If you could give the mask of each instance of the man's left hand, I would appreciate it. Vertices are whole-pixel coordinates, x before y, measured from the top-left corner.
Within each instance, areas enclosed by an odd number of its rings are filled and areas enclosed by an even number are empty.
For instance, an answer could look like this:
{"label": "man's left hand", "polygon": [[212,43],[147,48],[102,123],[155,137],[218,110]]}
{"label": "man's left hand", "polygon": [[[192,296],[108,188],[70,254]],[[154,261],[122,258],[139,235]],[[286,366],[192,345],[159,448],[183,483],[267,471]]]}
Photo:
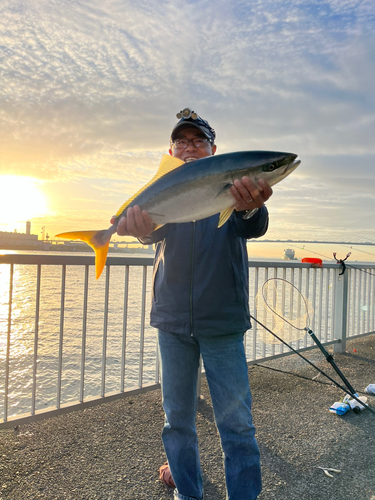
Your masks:
{"label": "man's left hand", "polygon": [[242,177],[242,180],[235,180],[233,185],[230,189],[236,201],[235,206],[235,210],[240,211],[244,211],[262,207],[265,202],[269,199],[273,192],[271,186],[261,178],[257,185],[250,177]]}

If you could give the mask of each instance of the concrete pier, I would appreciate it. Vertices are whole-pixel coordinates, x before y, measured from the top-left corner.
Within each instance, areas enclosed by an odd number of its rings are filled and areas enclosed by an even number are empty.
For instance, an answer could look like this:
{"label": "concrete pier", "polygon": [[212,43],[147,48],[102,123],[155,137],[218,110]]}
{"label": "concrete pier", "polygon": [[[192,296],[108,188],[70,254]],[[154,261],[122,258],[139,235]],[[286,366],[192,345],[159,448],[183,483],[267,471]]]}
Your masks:
{"label": "concrete pier", "polygon": [[[160,436],[163,420],[160,390],[38,422],[0,431],[0,500],[52,499],[65,500],[97,499],[110,500],[171,500],[174,492],[158,481],[158,470],[165,457]],[[350,412],[340,417],[329,412],[330,405],[345,395],[321,375],[313,380],[317,372],[297,356],[293,356],[250,366],[249,373],[253,399],[253,413],[262,460],[263,488],[258,500],[375,500],[375,416],[366,410],[359,414]],[[197,418],[206,500],[225,500],[225,491],[221,449],[212,411],[207,385],[203,379],[202,388],[203,399],[199,401]],[[347,342],[346,352],[335,355],[335,361],[355,389],[362,395],[365,387],[375,381],[375,334]],[[311,361],[335,378],[335,374],[320,351],[315,350],[305,354]],[[318,466],[340,469],[340,474],[332,473],[333,478],[328,477]],[[368,402],[375,409],[375,396],[368,396]]]}

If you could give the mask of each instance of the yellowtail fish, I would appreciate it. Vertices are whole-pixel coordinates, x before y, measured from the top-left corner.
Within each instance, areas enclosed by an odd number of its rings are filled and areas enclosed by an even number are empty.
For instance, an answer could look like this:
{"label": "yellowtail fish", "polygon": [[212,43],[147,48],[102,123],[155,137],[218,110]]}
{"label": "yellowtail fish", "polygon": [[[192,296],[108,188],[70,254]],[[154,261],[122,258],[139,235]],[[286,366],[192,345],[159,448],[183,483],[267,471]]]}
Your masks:
{"label": "yellowtail fish", "polygon": [[267,151],[248,151],[231,153],[206,157],[198,160],[186,163],[179,159],[168,155],[163,155],[158,171],[151,181],[147,184],[122,205],[116,214],[115,222],[108,229],[96,231],[77,231],[58,234],[57,237],[84,241],[93,248],[95,252],[96,278],[99,278],[105,265],[110,240],[112,235],[116,232],[119,221],[127,213],[127,209],[136,205],[149,213],[155,225],[155,229],[167,223],[177,223],[198,220],[220,213],[218,227],[222,226],[229,218],[234,210],[235,200],[229,189],[235,180],[247,176],[251,177],[256,184],[262,178],[272,186],[279,182],[290,174],[301,163],[296,154]]}

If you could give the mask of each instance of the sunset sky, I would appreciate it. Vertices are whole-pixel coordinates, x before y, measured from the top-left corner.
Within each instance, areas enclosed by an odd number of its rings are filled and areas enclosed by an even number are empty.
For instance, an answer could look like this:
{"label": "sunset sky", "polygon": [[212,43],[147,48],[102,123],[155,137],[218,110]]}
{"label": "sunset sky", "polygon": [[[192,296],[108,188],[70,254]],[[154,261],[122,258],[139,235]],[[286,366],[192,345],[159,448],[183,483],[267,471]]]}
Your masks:
{"label": "sunset sky", "polygon": [[25,232],[25,221],[31,220],[33,234],[40,234],[43,225],[50,236],[69,230],[107,228],[110,218],[127,199],[153,176],[163,153],[167,153],[170,132],[177,120],[176,113],[187,106],[209,121],[217,133],[218,154],[242,150],[277,150],[297,153],[303,163],[290,177],[275,187],[273,197],[268,203],[271,223],[267,238],[375,241],[375,4],[373,0],[253,0],[182,1],[168,0],[0,0],[0,231]]}

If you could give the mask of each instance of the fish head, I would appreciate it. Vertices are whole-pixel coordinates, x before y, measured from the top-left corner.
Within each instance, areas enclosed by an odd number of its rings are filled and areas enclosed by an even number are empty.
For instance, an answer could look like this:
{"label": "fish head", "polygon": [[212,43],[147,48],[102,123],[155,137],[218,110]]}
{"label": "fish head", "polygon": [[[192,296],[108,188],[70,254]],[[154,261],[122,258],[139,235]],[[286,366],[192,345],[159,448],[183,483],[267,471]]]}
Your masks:
{"label": "fish head", "polygon": [[297,154],[291,153],[265,151],[263,152],[258,152],[258,157],[256,162],[252,164],[247,175],[253,178],[256,182],[263,178],[271,187],[290,175],[301,163]]}

